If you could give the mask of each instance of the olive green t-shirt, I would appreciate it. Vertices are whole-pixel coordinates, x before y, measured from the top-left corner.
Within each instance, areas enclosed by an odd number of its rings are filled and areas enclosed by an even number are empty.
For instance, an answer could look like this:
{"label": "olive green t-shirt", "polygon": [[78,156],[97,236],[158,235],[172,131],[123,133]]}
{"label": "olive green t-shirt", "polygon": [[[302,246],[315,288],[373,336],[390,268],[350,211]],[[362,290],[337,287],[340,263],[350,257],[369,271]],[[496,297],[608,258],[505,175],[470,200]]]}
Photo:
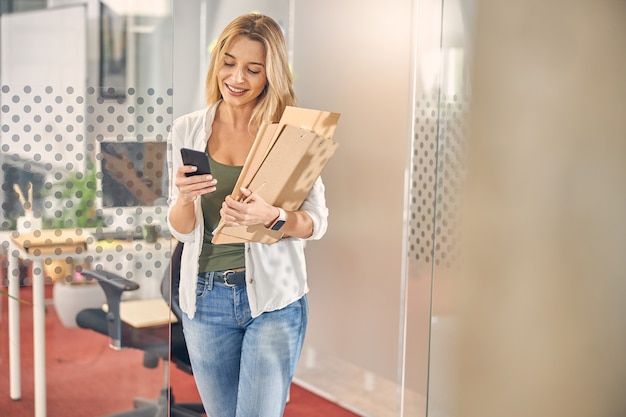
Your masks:
{"label": "olive green t-shirt", "polygon": [[208,193],[201,196],[201,204],[203,212],[204,222],[204,235],[202,249],[199,259],[199,272],[220,271],[224,270],[241,268],[245,266],[244,251],[244,244],[225,244],[215,245],[211,243],[212,236],[212,231],[218,226],[220,219],[219,211],[227,195],[230,195],[236,183],[242,169],[242,166],[235,166],[225,165],[215,161],[209,156],[211,170],[213,177],[217,179],[216,191],[212,193]]}

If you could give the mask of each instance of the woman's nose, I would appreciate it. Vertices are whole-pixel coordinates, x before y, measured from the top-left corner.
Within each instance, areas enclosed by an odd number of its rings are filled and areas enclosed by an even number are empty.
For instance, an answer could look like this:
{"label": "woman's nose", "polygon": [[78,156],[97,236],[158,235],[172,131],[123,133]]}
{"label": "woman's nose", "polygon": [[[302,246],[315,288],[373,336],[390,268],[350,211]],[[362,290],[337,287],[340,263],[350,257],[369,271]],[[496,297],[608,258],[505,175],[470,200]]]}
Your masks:
{"label": "woman's nose", "polygon": [[237,82],[242,82],[244,79],[243,68],[239,67],[237,68],[235,68],[232,75],[233,80]]}

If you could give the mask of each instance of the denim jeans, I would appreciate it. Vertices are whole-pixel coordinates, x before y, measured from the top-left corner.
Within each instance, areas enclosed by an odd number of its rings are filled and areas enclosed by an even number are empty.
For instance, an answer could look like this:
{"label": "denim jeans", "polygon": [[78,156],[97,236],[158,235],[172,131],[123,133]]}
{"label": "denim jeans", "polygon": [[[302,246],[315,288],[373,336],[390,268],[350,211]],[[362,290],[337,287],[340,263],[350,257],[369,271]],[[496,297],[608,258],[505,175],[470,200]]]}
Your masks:
{"label": "denim jeans", "polygon": [[195,380],[206,411],[209,417],[280,417],[283,413],[290,385],[302,347],[308,319],[308,304],[305,296],[282,309],[264,313],[253,319],[251,315],[245,286],[230,287],[222,283],[212,281],[212,275],[200,274],[196,291],[196,313],[192,320],[183,314],[183,327]]}

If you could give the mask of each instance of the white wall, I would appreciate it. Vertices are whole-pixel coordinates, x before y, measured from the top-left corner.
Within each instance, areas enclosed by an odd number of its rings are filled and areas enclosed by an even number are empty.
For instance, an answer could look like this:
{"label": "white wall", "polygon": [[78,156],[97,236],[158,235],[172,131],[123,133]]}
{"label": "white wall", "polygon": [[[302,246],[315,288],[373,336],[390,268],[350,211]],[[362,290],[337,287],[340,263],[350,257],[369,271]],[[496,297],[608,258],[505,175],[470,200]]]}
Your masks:
{"label": "white wall", "polygon": [[410,66],[411,0],[394,1],[393,7],[378,0],[344,1],[321,0],[314,2],[295,2],[295,19],[294,69],[299,106],[335,111],[342,114],[335,137],[341,146],[322,175],[326,184],[330,219],[329,231],[323,240],[311,243],[307,248],[308,267],[311,291],[309,299],[311,319],[305,347],[321,354],[330,354],[390,380],[397,380],[403,219],[404,175],[410,124]]}
{"label": "white wall", "polygon": [[[80,166],[81,162],[75,155],[66,151],[66,144],[56,139],[60,137],[73,137],[67,127],[74,125],[76,114],[84,115],[84,106],[74,101],[74,96],[83,96],[85,89],[84,81],[87,73],[86,56],[86,8],[78,5],[73,7],[5,14],[1,20],[1,55],[0,60],[2,85],[9,89],[0,98],[0,102],[9,108],[12,116],[10,120],[4,120],[3,152],[9,157],[19,156],[23,161],[36,161],[41,165],[49,163],[61,170],[69,166]],[[85,131],[79,126],[73,135],[81,135]],[[85,142],[77,144],[77,149],[83,153]],[[50,158],[41,158],[42,148]],[[47,101],[46,94],[54,98]],[[41,101],[32,96],[44,97]],[[23,108],[17,105],[21,100]]]}

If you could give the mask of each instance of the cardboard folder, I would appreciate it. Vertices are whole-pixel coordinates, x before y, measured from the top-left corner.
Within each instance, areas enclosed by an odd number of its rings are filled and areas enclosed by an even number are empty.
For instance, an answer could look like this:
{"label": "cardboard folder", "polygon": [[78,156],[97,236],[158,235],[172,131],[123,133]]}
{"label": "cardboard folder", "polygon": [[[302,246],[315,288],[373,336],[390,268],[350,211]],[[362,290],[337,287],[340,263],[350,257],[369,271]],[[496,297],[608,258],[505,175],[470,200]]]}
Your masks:
{"label": "cardboard folder", "polygon": [[[241,200],[240,187],[244,187],[259,195],[269,203],[289,211],[298,210],[324,168],[337,149],[338,144],[332,140],[340,114],[296,107],[286,108],[279,122],[274,124],[263,124],[260,128],[231,196],[237,200]],[[248,242],[274,243],[282,237],[282,232],[269,230],[262,225],[227,227],[221,221],[213,234],[213,244]]]}

